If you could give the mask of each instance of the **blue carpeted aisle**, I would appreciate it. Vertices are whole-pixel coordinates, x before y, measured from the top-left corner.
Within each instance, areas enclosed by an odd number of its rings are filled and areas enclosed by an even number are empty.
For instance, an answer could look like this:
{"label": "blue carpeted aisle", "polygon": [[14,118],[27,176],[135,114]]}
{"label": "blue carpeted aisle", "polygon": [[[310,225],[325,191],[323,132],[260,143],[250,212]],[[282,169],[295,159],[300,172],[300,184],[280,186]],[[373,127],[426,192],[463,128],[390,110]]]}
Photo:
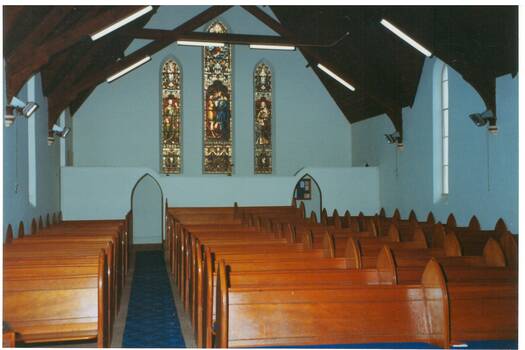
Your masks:
{"label": "blue carpeted aisle", "polygon": [[135,268],[128,311],[122,345],[127,348],[164,348],[185,347],[185,343],[183,338],[174,303],[170,284],[161,251],[145,251],[136,253]]}

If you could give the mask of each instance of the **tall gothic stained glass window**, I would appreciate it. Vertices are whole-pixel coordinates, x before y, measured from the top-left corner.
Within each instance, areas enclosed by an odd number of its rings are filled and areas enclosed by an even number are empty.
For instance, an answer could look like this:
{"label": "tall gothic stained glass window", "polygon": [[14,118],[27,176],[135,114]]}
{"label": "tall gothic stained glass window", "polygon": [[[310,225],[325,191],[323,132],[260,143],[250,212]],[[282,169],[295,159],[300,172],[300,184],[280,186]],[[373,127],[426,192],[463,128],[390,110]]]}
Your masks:
{"label": "tall gothic stained glass window", "polygon": [[162,86],[161,119],[162,117],[161,140],[162,155],[161,166],[161,172],[168,174],[177,174],[181,173],[181,162],[182,164],[181,145],[181,71],[179,66],[174,59],[167,59],[162,67]]}
{"label": "tall gothic stained glass window", "polygon": [[255,116],[254,121],[255,143],[255,148],[254,152],[255,156],[255,174],[272,174],[272,73],[268,65],[264,63],[260,63],[255,67],[254,78],[254,98]]}
{"label": "tall gothic stained glass window", "polygon": [[[232,169],[232,64],[231,45],[226,44],[222,47],[209,46],[203,48],[204,109],[204,157],[203,172],[206,174],[231,174]],[[220,22],[214,22],[208,27],[208,32],[213,33],[227,33],[227,28]]]}

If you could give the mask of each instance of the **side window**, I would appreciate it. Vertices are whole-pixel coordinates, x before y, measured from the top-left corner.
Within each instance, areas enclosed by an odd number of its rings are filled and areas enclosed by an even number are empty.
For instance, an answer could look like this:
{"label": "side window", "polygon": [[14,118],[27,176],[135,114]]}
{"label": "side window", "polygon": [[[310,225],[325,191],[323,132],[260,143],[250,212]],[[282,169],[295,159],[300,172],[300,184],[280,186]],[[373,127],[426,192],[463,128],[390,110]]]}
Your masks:
{"label": "side window", "polygon": [[[27,120],[28,124],[28,168],[28,188],[29,202],[33,207],[37,207],[37,175],[36,168],[37,170],[36,143],[36,129],[37,111]],[[27,101],[36,101],[36,77],[32,75],[27,84]]]}
{"label": "side window", "polygon": [[441,163],[442,179],[442,195],[449,195],[449,93],[448,70],[447,65],[443,64],[441,75],[441,143],[442,159]]}

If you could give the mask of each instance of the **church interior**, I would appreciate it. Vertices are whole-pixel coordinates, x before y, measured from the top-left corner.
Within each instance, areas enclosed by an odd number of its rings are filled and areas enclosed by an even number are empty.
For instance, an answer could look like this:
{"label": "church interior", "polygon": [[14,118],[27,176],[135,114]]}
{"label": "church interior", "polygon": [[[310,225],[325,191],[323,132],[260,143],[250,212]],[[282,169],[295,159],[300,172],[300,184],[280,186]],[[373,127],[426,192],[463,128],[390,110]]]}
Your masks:
{"label": "church interior", "polygon": [[518,349],[518,164],[518,6],[434,6],[152,5],[127,6],[55,6],[3,5],[3,16],[3,315],[3,347],[225,348],[229,347],[346,348],[421,348]]}

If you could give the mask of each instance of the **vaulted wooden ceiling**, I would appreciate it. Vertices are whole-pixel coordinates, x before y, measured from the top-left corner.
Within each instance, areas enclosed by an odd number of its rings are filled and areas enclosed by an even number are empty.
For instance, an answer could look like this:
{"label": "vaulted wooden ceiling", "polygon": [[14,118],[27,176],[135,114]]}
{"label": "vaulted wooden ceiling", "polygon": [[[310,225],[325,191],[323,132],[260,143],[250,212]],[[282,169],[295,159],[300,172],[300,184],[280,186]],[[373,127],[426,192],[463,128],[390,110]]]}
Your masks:
{"label": "vaulted wooden ceiling", "polygon": [[[495,110],[495,78],[508,73],[516,74],[518,69],[518,6],[270,6],[279,21],[275,20],[255,5],[242,7],[278,33],[280,37],[230,35],[230,42],[283,42],[299,44],[300,50],[349,121],[356,122],[384,113],[390,117],[397,130],[402,133],[401,109],[413,104],[425,57],[380,24],[382,18],[389,20],[427,48],[436,56],[459,72],[480,94],[488,108]],[[6,64],[7,91],[9,99],[16,94],[30,76],[38,71],[42,72],[44,93],[48,97],[49,125],[53,125],[61,112],[68,107],[74,114],[94,88],[112,74],[148,55],[152,55],[181,37],[200,36],[194,30],[229,9],[232,6],[212,6],[171,31],[142,28],[159,8],[96,41],[91,41],[89,35],[138,10],[144,6],[4,6],[4,57]],[[316,68],[317,62],[327,66],[357,88],[355,92],[350,91]],[[124,52],[134,38],[147,38],[154,41],[125,57]],[[332,46],[325,45],[344,38]]]}

